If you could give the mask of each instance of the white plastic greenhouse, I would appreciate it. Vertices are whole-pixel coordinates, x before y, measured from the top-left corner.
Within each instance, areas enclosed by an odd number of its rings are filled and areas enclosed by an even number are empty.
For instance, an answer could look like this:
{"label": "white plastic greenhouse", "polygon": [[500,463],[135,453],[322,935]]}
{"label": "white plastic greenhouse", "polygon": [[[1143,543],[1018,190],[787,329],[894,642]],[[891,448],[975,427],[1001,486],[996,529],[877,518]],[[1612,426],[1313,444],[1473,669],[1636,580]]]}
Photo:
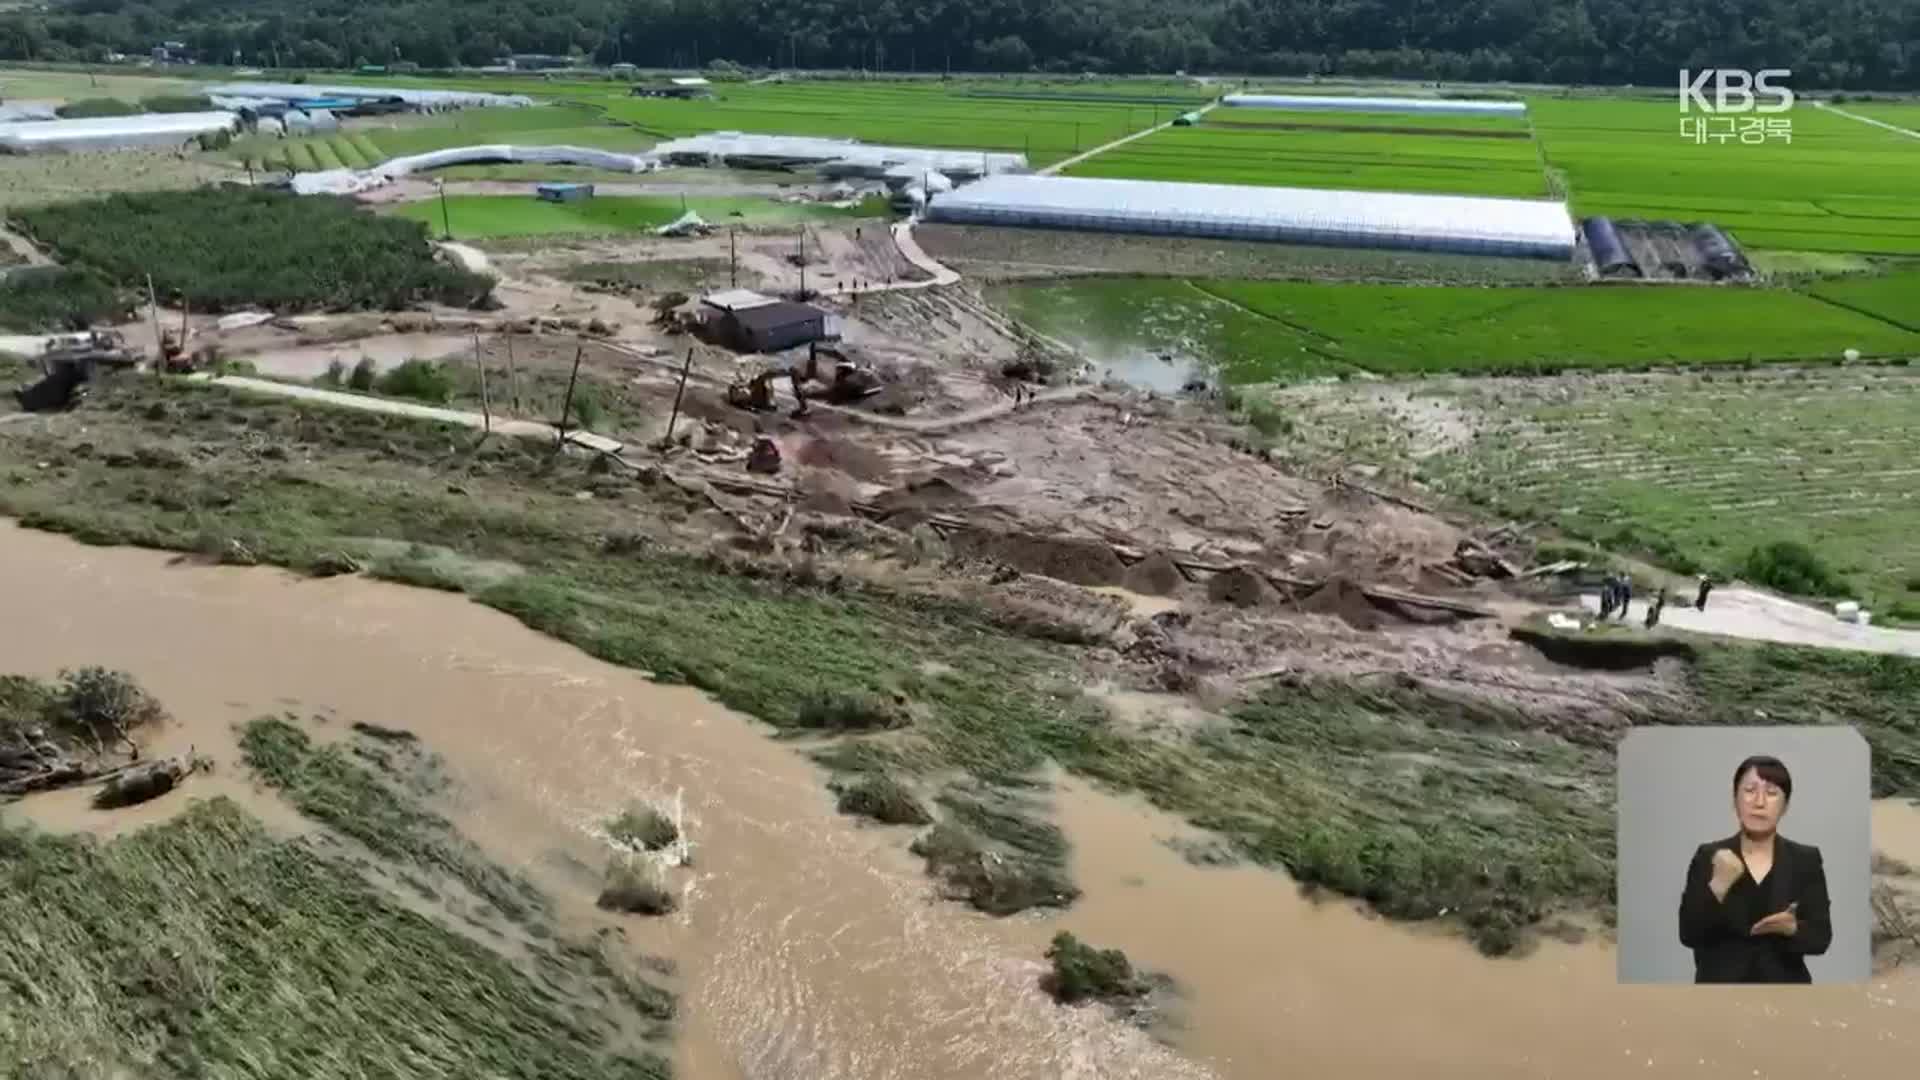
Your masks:
{"label": "white plastic greenhouse", "polygon": [[16,153],[111,150],[144,147],[180,147],[202,134],[237,128],[239,118],[232,112],[197,112],[21,122],[0,124],[0,152]]}
{"label": "white plastic greenhouse", "polygon": [[211,85],[205,92],[218,97],[258,99],[287,102],[320,99],[346,99],[353,100],[397,98],[422,111],[474,107],[527,107],[533,104],[531,97],[477,92],[360,86],[305,84],[249,83]]}
{"label": "white plastic greenhouse", "polygon": [[675,163],[704,163],[708,161],[784,161],[814,165],[827,175],[850,175],[880,179],[895,167],[942,173],[953,179],[1025,171],[1028,163],[1022,154],[872,145],[849,139],[725,132],[715,132],[661,142],[651,152],[664,161]]}
{"label": "white plastic greenhouse", "polygon": [[1350,247],[1560,259],[1570,259],[1576,242],[1574,225],[1565,202],[1498,198],[1086,178],[1001,175],[934,197],[925,216],[933,222],[1170,235]]}
{"label": "white plastic greenhouse", "polygon": [[1520,101],[1474,100],[1376,97],[1349,97],[1329,95],[1288,95],[1230,94],[1221,103],[1228,107],[1262,108],[1307,111],[1343,111],[1383,113],[1485,115],[1526,115],[1526,104]]}

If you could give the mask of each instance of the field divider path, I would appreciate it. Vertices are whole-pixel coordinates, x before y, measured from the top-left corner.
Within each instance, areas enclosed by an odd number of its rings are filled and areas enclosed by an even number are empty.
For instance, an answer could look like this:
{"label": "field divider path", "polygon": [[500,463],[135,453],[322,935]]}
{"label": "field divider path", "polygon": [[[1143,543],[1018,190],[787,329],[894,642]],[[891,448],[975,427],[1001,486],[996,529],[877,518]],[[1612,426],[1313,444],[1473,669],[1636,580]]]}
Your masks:
{"label": "field divider path", "polygon": [[[1126,144],[1172,127],[1179,116],[1184,114],[1177,113],[1165,122],[1125,136],[1061,161],[1037,171],[1039,176],[1052,176],[1101,154]],[[1203,115],[1218,106],[1217,100],[1193,111]]]}
{"label": "field divider path", "polygon": [[[190,375],[189,379],[236,390],[315,402],[331,406],[439,422],[518,437],[556,441],[561,433],[556,427],[543,421],[488,417],[482,413],[451,409],[404,401],[242,376]],[[624,444],[591,432],[571,430],[566,433],[566,440],[584,448],[606,453],[617,453]]]}
{"label": "field divider path", "polygon": [[[196,374],[184,378],[239,391],[291,398],[330,406],[451,424],[504,435],[553,441],[560,437],[557,427],[543,421],[495,417],[490,422],[482,413],[244,376]],[[1096,396],[1093,387],[1077,385],[1040,391],[1028,402],[1017,406],[1011,399],[964,412],[944,416],[920,418],[883,416],[822,401],[809,401],[808,409],[829,412],[872,426],[916,434],[940,434],[1026,411],[1034,405],[1065,404]],[[600,453],[618,454],[624,446],[621,442],[590,431],[568,430],[566,441]],[[677,375],[682,365],[654,358],[603,340],[602,347]],[[689,380],[721,388],[725,381],[694,373]]]}
{"label": "field divider path", "polygon": [[1884,129],[1914,139],[1920,139],[1919,132],[1855,113],[1824,102],[1814,102],[1815,107],[1863,123]]}

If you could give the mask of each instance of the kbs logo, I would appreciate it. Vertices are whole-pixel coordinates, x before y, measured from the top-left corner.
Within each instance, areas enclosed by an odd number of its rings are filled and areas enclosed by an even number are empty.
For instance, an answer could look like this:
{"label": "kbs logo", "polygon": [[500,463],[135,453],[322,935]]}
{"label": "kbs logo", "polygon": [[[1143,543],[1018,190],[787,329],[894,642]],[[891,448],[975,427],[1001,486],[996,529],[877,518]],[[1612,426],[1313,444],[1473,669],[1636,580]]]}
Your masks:
{"label": "kbs logo", "polygon": [[[1763,69],[1756,73],[1740,69],[1705,69],[1696,73],[1681,68],[1679,75],[1680,110],[1684,113],[1696,111],[1715,114],[1780,113],[1790,110],[1795,102],[1793,91],[1781,83],[1791,77],[1790,69]],[[1773,99],[1771,104],[1761,104],[1755,92]]]}
{"label": "kbs logo", "polygon": [[1789,111],[1796,101],[1793,92],[1782,83],[1791,77],[1790,69],[1766,69],[1755,72],[1738,69],[1706,69],[1696,72],[1681,68],[1679,76],[1680,133],[1683,139],[1699,144],[1739,142],[1746,145],[1762,145],[1771,140],[1792,143],[1792,120],[1785,117],[1750,116],[1746,114],[1777,114]]}

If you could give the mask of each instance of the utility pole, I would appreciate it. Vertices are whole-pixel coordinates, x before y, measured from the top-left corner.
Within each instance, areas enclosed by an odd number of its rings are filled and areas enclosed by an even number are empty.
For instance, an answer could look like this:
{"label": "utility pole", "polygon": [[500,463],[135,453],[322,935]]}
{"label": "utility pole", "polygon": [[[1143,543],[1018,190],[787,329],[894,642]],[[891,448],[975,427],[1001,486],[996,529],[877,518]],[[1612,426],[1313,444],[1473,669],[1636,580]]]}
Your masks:
{"label": "utility pole", "polygon": [[799,293],[802,300],[806,299],[805,270],[806,263],[805,252],[805,224],[800,227],[798,246],[799,268]]}
{"label": "utility pole", "polygon": [[690,346],[679,379],[673,406],[663,443],[663,450],[671,447],[673,433],[681,407],[683,395],[695,350]]}
{"label": "utility pole", "polygon": [[473,339],[475,363],[478,373],[483,413],[483,435],[491,435],[491,418],[490,399],[485,368],[482,356],[480,336],[476,328]]}
{"label": "utility pole", "polygon": [[729,233],[730,288],[737,288],[737,256],[736,229],[730,225]]}
{"label": "utility pole", "polygon": [[584,351],[584,341],[578,341],[576,349],[576,353],[565,396],[557,430],[556,452],[564,448],[578,371]]}
{"label": "utility pole", "polygon": [[450,217],[446,198],[444,181],[436,179],[435,185],[439,195],[439,199],[443,213],[443,239],[450,242],[453,238],[450,227]]}

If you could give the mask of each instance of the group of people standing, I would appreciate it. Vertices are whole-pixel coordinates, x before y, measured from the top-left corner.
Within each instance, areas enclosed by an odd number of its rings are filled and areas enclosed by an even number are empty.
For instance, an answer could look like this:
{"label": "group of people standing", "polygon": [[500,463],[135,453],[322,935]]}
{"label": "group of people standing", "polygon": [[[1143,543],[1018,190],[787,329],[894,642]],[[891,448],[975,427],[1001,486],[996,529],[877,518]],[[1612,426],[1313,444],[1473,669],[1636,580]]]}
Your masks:
{"label": "group of people standing", "polygon": [[[1605,620],[1617,614],[1624,622],[1632,597],[1632,578],[1625,574],[1610,574],[1603,582],[1600,603],[1600,619]],[[1656,625],[1667,601],[1667,589],[1662,586],[1646,609],[1645,624],[1649,629]],[[1702,574],[1699,579],[1695,610],[1703,610],[1713,586],[1710,576]]]}

